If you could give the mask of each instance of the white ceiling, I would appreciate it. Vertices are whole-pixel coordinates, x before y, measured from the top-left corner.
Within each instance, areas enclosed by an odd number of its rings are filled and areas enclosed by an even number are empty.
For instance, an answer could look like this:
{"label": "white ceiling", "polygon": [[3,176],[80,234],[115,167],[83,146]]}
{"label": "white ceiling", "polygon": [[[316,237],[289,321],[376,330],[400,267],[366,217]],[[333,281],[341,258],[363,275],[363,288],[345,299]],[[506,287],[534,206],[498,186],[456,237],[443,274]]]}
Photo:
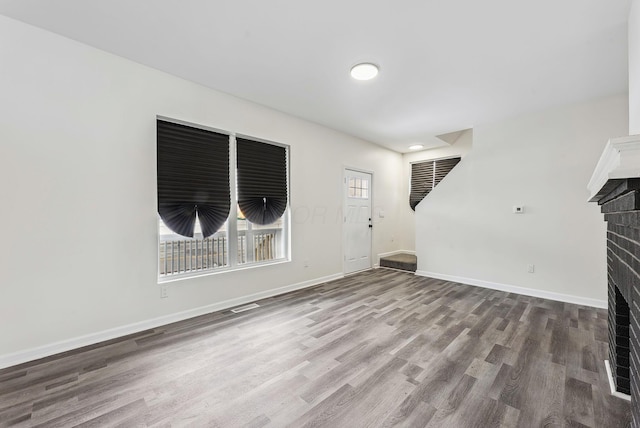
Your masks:
{"label": "white ceiling", "polygon": [[[434,137],[533,110],[627,91],[627,19],[631,0],[328,0],[318,1],[294,0],[0,0],[0,13],[187,79],[301,117],[405,153],[411,144],[446,144]],[[380,75],[372,81],[357,82],[348,75],[352,65],[364,61],[380,64]]]}

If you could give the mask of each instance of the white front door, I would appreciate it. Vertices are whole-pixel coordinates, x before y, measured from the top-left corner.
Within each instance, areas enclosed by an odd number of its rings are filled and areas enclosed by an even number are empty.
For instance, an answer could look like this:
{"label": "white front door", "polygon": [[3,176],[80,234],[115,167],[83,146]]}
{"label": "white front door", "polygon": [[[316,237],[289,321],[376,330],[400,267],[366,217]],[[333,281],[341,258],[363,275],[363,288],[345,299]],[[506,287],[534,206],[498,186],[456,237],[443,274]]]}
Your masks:
{"label": "white front door", "polygon": [[345,168],[344,189],[344,268],[345,274],[372,268],[371,256],[372,238],[372,174],[346,169]]}

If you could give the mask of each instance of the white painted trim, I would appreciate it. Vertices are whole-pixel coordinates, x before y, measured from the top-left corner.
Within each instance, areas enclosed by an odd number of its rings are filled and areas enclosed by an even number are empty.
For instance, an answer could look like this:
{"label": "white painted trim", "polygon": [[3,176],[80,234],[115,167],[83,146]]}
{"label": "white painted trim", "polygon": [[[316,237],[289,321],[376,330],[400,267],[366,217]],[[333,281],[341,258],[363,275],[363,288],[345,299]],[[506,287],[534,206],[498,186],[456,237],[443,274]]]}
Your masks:
{"label": "white painted trim", "polygon": [[569,303],[599,308],[607,309],[607,301],[547,291],[522,287],[517,286],[461,277],[418,270],[415,275],[428,277],[480,287],[525,295],[547,299]]}
{"label": "white painted trim", "polygon": [[612,373],[610,366],[609,360],[604,360],[607,376],[609,382],[610,390],[610,391],[612,395],[625,400],[630,401],[631,401],[631,396],[617,391],[615,389]]}
{"label": "white painted trim", "polygon": [[195,317],[249,303],[266,298],[314,286],[344,277],[343,273],[334,274],[245,296],[227,300],[196,308],[151,319],[77,337],[9,354],[0,355],[0,369],[43,358],[82,347],[113,339]]}
{"label": "white painted trim", "polygon": [[408,254],[415,255],[416,253],[415,251],[411,250],[397,250],[393,251],[384,253],[379,253],[378,255],[378,259],[385,257],[392,256],[398,254]]}
{"label": "white painted trim", "polygon": [[587,187],[590,193],[589,201],[593,202],[598,193],[610,179],[618,179],[635,178],[640,177],[640,134],[626,137],[613,138],[608,141],[595,169]]}
{"label": "white painted trim", "polygon": [[182,125],[197,129],[210,131],[221,134],[229,136],[234,135],[234,133],[221,129],[202,124],[167,116],[160,115],[156,115],[156,120],[159,120],[175,124]]}
{"label": "white painted trim", "polygon": [[410,274],[416,274],[412,271],[402,269],[398,269],[390,267],[385,266],[383,267],[378,267],[378,269],[390,270],[403,273]]}

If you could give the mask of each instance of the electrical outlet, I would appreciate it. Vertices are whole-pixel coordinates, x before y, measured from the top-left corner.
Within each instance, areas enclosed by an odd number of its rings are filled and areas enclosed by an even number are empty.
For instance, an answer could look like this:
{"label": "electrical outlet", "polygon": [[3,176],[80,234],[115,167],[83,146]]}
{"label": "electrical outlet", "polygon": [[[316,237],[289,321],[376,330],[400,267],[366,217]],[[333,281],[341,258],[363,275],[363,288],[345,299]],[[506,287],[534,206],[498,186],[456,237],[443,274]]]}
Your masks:
{"label": "electrical outlet", "polygon": [[533,264],[528,264],[528,273],[534,273],[535,269],[535,265]]}
{"label": "electrical outlet", "polygon": [[164,285],[160,287],[160,297],[163,298],[168,298],[168,286]]}

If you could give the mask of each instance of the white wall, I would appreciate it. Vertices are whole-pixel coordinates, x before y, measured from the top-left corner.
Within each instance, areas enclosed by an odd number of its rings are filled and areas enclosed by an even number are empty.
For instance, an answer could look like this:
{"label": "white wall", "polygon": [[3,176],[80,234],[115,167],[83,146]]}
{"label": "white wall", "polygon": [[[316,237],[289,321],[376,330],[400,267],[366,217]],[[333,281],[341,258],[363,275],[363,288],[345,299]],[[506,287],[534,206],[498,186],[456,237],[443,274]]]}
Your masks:
{"label": "white wall", "polygon": [[425,150],[417,152],[411,152],[403,154],[403,187],[402,194],[404,198],[400,204],[400,214],[403,218],[402,222],[405,227],[399,231],[401,239],[399,243],[400,247],[404,250],[411,251],[415,251],[416,234],[415,231],[415,212],[409,207],[409,202],[411,171],[411,163],[415,162],[455,156],[459,156],[463,157],[472,149],[473,135],[473,130],[470,129],[463,132],[453,144],[432,149]]}
{"label": "white wall", "polygon": [[632,4],[628,22],[629,40],[628,46],[629,48],[629,135],[640,134],[640,0],[634,0]]}
{"label": "white wall", "polygon": [[[597,205],[587,202],[588,194],[586,187],[598,159],[608,139],[627,133],[627,96],[618,96],[580,104],[552,109],[488,125],[473,127],[473,148],[439,186],[435,188],[417,208],[416,219],[418,270],[422,273],[456,278],[463,282],[485,283],[488,287],[500,284],[596,300],[592,303],[604,304],[606,297],[606,274],[605,223]],[[512,205],[525,204],[525,214],[512,214]],[[535,264],[535,273],[527,273],[527,264]]]}
{"label": "white wall", "polygon": [[[2,281],[0,304],[0,363],[17,362],[26,350],[36,348],[71,339],[249,295],[342,273],[341,233],[342,173],[344,165],[374,171],[374,205],[386,212],[374,230],[373,254],[397,250],[391,239],[399,222],[402,164],[401,155],[329,129],[203,87],[18,22],[0,16],[0,149],[0,188],[2,235],[0,258]],[[292,262],[170,283],[168,299],[160,299],[157,270],[155,115],[162,115],[291,145]],[[311,262],[307,269],[302,264],[306,258]]]}

